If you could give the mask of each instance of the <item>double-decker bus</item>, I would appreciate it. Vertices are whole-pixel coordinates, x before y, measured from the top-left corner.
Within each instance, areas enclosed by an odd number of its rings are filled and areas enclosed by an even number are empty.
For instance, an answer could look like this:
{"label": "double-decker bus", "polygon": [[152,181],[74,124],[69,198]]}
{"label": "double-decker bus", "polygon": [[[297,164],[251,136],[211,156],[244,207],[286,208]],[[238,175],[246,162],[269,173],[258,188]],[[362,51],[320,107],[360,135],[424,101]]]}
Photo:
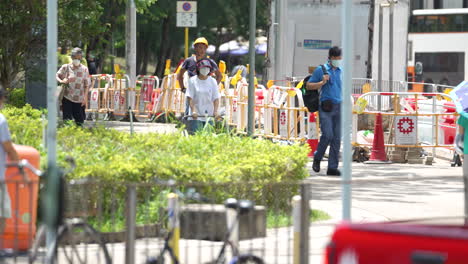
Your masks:
{"label": "double-decker bus", "polygon": [[[408,41],[408,82],[421,82],[455,86],[468,78],[468,8],[458,8],[456,9],[429,9],[413,10],[410,19]],[[431,86],[414,85],[410,87],[413,91],[422,92]]]}

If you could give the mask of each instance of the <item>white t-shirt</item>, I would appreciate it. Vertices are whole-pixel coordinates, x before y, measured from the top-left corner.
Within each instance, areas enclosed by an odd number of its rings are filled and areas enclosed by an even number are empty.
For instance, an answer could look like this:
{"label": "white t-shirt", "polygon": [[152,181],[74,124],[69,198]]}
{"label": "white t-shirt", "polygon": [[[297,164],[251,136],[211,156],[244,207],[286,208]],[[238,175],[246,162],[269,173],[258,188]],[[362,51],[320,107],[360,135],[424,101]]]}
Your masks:
{"label": "white t-shirt", "polygon": [[[205,80],[199,79],[197,74],[189,79],[187,93],[186,91],[186,96],[191,98],[194,102],[196,111],[198,114],[198,120],[202,121],[206,121],[206,118],[204,116],[214,116],[214,101],[220,98],[218,87],[216,80],[210,76]],[[189,115],[192,115],[192,110],[193,109],[189,108]]]}

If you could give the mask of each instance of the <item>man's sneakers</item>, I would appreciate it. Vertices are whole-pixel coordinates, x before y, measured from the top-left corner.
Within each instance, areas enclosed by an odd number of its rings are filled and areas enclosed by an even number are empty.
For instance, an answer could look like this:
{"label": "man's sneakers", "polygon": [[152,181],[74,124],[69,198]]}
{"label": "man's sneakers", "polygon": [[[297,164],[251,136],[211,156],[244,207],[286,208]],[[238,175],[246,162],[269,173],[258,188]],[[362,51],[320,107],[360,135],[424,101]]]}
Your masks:
{"label": "man's sneakers", "polygon": [[329,176],[340,176],[341,174],[339,170],[338,169],[334,169],[330,168],[328,169],[326,174]]}
{"label": "man's sneakers", "polygon": [[321,162],[320,160],[316,160],[314,159],[313,161],[312,168],[315,172],[319,172],[320,170],[320,162]]}

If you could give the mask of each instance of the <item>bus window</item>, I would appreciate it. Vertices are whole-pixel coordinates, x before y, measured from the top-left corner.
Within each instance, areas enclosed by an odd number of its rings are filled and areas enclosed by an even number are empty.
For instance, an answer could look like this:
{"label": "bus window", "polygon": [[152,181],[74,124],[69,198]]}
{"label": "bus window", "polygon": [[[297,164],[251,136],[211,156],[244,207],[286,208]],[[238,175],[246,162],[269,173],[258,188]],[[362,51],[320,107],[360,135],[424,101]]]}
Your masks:
{"label": "bus window", "polygon": [[425,83],[433,83],[440,84],[442,83],[452,85],[457,85],[464,80],[465,62],[465,52],[437,52],[435,53],[415,53],[415,61],[421,62],[424,68],[423,72],[422,77]]}
{"label": "bus window", "polygon": [[419,15],[411,16],[410,20],[409,33],[421,33],[450,32],[468,32],[468,14],[452,14],[450,15]]}

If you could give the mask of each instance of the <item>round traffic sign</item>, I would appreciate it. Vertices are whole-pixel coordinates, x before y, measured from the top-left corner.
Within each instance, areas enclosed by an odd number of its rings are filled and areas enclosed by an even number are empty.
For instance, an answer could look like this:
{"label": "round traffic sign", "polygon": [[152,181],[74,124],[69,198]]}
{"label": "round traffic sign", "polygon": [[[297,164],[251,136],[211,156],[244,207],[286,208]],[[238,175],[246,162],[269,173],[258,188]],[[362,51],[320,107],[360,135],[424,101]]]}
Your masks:
{"label": "round traffic sign", "polygon": [[188,2],[184,2],[186,3],[183,3],[182,7],[184,11],[190,11],[192,7],[190,3]]}

